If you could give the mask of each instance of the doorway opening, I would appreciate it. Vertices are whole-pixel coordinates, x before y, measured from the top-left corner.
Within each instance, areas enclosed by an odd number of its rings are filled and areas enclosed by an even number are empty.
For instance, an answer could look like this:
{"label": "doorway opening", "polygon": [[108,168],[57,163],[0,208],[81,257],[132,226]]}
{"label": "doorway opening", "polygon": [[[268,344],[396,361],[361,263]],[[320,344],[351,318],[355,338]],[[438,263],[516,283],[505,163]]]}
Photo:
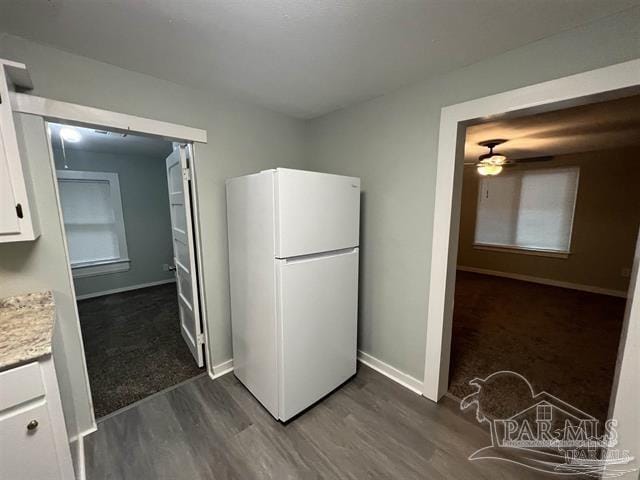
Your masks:
{"label": "doorway opening", "polygon": [[105,129],[87,128],[49,122],[48,126],[69,259],[76,296],[95,417],[103,417],[144,398],[204,372],[204,338],[200,312],[193,221],[191,210],[192,193],[188,168],[192,156],[191,145],[172,143],[159,137],[125,134]]}
{"label": "doorway opening", "polygon": [[[536,392],[547,391],[599,420],[603,426],[609,415],[618,352],[640,220],[640,193],[636,187],[640,181],[640,96],[636,95],[543,113],[476,124],[466,128],[455,285],[448,393],[459,399],[477,390],[468,382],[501,371],[513,371],[526,376]],[[498,419],[517,411],[522,402],[514,389],[484,401],[483,412]],[[487,155],[493,155],[496,164],[487,169]]]}

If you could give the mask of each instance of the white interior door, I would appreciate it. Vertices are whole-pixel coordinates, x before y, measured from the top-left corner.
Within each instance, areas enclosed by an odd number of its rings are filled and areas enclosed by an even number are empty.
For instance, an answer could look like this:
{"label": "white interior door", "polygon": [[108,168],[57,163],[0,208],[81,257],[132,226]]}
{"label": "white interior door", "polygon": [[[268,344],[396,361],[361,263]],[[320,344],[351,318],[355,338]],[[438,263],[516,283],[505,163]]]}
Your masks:
{"label": "white interior door", "polygon": [[180,326],[182,335],[199,367],[204,366],[203,353],[204,338],[200,318],[198,279],[196,269],[194,239],[192,221],[190,189],[190,172],[191,152],[190,147],[180,145],[166,159],[167,176],[169,193],[174,260],[178,297]]}

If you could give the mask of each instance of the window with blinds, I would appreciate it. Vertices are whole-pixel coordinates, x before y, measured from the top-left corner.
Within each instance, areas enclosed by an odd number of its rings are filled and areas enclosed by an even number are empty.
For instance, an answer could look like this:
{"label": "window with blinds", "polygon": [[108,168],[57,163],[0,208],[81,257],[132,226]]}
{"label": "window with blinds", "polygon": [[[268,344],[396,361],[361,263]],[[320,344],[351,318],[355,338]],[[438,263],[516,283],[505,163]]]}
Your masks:
{"label": "window with blinds", "polygon": [[562,253],[569,253],[579,174],[579,167],[521,170],[512,171],[493,177],[484,177],[480,180],[475,233],[475,245],[482,246]]}
{"label": "window with blinds", "polygon": [[60,197],[71,265],[75,276],[83,276],[115,272],[128,269],[128,259],[124,224],[118,177],[116,173],[61,170],[57,172]]}

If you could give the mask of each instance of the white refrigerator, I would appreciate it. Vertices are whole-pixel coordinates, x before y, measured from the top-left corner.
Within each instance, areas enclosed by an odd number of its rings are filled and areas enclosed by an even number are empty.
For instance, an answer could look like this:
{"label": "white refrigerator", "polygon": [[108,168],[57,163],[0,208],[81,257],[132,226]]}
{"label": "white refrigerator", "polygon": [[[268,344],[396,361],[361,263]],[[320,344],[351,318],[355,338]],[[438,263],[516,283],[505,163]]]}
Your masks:
{"label": "white refrigerator", "polygon": [[287,421],[329,393],[356,373],[356,362],[360,194],[360,178],[279,168],[226,180],[234,374],[276,419]]}

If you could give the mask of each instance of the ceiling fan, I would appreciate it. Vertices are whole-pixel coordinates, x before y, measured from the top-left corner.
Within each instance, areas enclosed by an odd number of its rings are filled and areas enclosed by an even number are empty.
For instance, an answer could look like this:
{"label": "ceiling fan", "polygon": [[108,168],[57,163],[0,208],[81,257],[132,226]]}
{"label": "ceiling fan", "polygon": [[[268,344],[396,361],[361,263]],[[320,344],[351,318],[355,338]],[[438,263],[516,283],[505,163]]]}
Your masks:
{"label": "ceiling fan", "polygon": [[508,141],[504,139],[493,139],[480,142],[478,145],[488,148],[488,152],[479,156],[477,162],[465,162],[464,166],[472,166],[476,167],[479,174],[485,176],[495,176],[502,172],[504,167],[510,167],[522,163],[531,163],[551,160],[553,157],[547,156],[516,159],[509,159],[504,155],[494,151],[497,146]]}

